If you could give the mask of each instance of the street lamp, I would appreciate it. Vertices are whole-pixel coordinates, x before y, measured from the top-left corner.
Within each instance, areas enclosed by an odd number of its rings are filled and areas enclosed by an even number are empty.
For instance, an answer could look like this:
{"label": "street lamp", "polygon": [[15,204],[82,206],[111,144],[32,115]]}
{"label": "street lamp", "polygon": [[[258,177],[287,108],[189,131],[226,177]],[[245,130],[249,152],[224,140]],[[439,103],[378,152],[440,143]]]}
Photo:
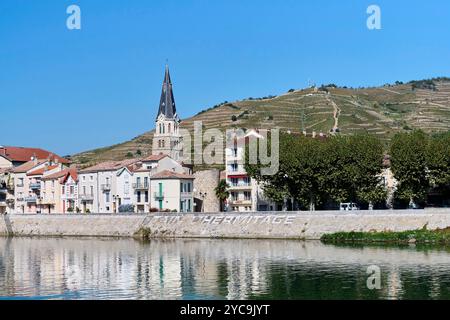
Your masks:
{"label": "street lamp", "polygon": [[206,198],[207,194],[206,192],[199,192],[199,194],[202,199],[201,213],[202,212],[204,212],[204,199]]}

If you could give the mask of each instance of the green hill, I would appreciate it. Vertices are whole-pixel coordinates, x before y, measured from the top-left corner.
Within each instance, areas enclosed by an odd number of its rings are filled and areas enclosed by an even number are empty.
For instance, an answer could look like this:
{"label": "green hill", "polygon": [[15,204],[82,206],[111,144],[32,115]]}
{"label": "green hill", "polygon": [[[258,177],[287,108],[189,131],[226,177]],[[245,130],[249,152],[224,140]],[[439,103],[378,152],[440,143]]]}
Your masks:
{"label": "green hill", "polygon": [[[349,134],[357,132],[367,132],[374,134],[387,141],[398,131],[420,128],[427,132],[450,130],[450,78],[437,78],[428,80],[412,81],[406,84],[387,85],[382,87],[355,89],[331,85],[300,90],[294,90],[279,96],[245,100],[220,104],[182,121],[182,127],[192,131],[194,121],[202,121],[205,129],[216,128],[224,130],[231,127],[246,128],[271,128],[278,127],[284,131],[301,132],[303,127],[307,132],[322,132],[328,134],[335,127],[340,134]],[[128,157],[145,156],[151,152],[153,130],[141,135],[130,141],[108,147],[85,152],[73,156],[72,160],[76,163],[87,165],[108,160],[121,160]]]}

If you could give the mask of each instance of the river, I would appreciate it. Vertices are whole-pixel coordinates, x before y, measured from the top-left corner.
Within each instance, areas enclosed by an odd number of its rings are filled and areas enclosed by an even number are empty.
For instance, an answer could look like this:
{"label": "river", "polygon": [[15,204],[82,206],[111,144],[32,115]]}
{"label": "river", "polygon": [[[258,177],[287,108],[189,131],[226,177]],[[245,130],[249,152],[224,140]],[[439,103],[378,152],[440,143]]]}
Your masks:
{"label": "river", "polygon": [[[70,238],[0,238],[0,299],[257,299],[450,299],[450,248],[403,246],[345,246],[325,245],[317,241],[259,240],[154,240],[147,243],[129,239]],[[368,269],[372,265],[380,271],[379,289],[368,289]]]}

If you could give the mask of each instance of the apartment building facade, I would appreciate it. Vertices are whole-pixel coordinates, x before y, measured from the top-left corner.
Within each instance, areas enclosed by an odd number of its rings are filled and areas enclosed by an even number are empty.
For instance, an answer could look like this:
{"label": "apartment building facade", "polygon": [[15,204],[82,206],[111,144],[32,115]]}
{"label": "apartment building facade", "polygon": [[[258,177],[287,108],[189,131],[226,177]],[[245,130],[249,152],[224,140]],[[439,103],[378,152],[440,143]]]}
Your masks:
{"label": "apartment building facade", "polygon": [[194,176],[182,173],[177,173],[169,170],[165,170],[154,174],[151,178],[151,207],[156,209],[159,211],[169,211],[186,213],[190,212],[194,212]]}
{"label": "apartment building facade", "polygon": [[242,212],[269,211],[276,210],[276,204],[267,199],[264,195],[262,185],[248,175],[245,169],[245,146],[249,143],[250,139],[264,139],[264,137],[255,130],[251,130],[242,137],[228,137],[234,142],[227,146],[225,150],[225,177],[226,181],[229,186],[228,190],[230,195],[226,203],[226,211]]}

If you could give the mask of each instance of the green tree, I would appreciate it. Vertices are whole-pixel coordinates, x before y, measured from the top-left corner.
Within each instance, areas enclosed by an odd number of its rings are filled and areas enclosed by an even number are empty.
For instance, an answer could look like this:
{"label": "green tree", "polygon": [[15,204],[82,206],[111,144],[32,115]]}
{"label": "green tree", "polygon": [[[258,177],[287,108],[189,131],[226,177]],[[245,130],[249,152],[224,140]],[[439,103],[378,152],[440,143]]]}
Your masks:
{"label": "green tree", "polygon": [[223,211],[224,211],[224,204],[227,199],[228,199],[229,195],[230,195],[228,190],[229,186],[226,181],[227,180],[222,179],[219,183],[215,190],[216,197],[219,199],[220,203],[220,210]]}
{"label": "green tree", "polygon": [[450,132],[437,134],[431,137],[429,142],[426,155],[428,171],[431,185],[439,191],[443,196],[450,196]]}
{"label": "green tree", "polygon": [[281,134],[280,139],[279,170],[274,176],[261,176],[260,171],[261,167],[260,163],[254,164],[249,164],[248,147],[246,151],[245,167],[250,176],[263,183],[263,188],[267,197],[279,203],[286,199],[293,199],[303,207],[312,210],[330,200],[337,202],[354,201],[369,203],[375,203],[383,201],[387,195],[380,181],[380,176],[382,172],[383,154],[383,148],[381,142],[376,138],[367,134],[344,137],[332,137],[325,139],[315,139],[297,135]]}
{"label": "green tree", "polygon": [[408,133],[399,133],[394,136],[391,142],[390,154],[391,158],[391,168],[394,175],[398,181],[398,185],[396,193],[396,197],[401,200],[409,201],[410,205],[414,205],[418,202],[424,201],[430,185],[429,176],[427,173],[427,163],[428,137],[423,131],[417,130]]}

